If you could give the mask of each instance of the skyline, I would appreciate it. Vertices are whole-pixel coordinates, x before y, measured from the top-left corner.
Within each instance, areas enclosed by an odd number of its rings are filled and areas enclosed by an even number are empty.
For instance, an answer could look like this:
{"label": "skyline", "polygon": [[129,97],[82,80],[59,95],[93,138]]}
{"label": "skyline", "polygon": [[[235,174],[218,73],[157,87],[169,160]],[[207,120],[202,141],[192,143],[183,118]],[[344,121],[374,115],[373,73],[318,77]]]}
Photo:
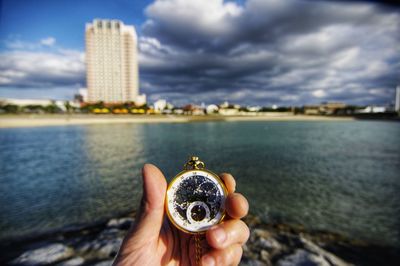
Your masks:
{"label": "skyline", "polygon": [[214,0],[205,2],[198,0],[143,1],[134,3],[124,0],[75,2],[71,5],[69,1],[32,1],[6,0],[1,2],[0,35],[0,97],[69,99],[85,84],[84,47],[84,25],[95,18],[118,19],[129,25],[134,25],[138,33],[139,53],[140,93],[146,93],[150,102],[162,98],[178,105],[185,103],[211,103],[227,101],[247,105],[295,105],[319,103],[323,101],[340,101],[349,104],[394,104],[395,89],[400,80],[400,12],[398,7],[378,5],[372,2],[354,2],[348,3],[328,1],[261,1],[257,0],[241,1],[228,1]]}

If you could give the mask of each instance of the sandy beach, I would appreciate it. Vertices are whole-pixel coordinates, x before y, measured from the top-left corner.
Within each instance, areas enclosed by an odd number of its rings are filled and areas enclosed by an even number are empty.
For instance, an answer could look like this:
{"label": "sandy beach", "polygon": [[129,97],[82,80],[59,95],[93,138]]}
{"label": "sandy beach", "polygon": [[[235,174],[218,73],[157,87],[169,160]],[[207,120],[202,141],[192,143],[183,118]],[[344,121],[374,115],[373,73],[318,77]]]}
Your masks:
{"label": "sandy beach", "polygon": [[53,115],[0,115],[0,128],[32,127],[49,126],[85,125],[98,124],[131,123],[180,123],[191,122],[214,121],[226,121],[230,122],[239,121],[350,121],[355,119],[348,117],[337,117],[317,116],[295,115],[284,113],[272,113],[272,114],[245,116],[221,116],[217,115],[213,116],[195,116],[173,115],[142,115],[138,116],[124,115],[78,115],[80,114],[66,115],[59,114]]}

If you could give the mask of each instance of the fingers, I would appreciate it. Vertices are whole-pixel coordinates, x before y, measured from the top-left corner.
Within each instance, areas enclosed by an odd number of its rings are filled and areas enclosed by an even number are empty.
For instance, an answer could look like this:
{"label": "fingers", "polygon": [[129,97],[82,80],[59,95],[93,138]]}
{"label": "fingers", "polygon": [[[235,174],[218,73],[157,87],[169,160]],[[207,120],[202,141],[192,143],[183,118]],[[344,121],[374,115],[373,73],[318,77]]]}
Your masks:
{"label": "fingers", "polygon": [[212,248],[219,249],[224,249],[231,245],[237,244],[242,245],[248,240],[249,236],[249,229],[243,221],[239,220],[228,220],[213,227],[206,232],[206,238],[208,243]]}
{"label": "fingers", "polygon": [[236,183],[235,180],[231,174],[225,173],[221,173],[223,174],[220,174],[221,179],[223,180],[227,188],[228,192],[228,196],[226,202],[226,207],[228,215],[232,218],[237,219],[244,218],[242,217],[246,216],[249,208],[249,206],[248,202],[245,197],[240,194],[236,193],[234,193],[236,187]]}
{"label": "fingers", "polygon": [[236,187],[236,182],[232,175],[228,173],[223,173],[219,175],[220,177],[224,182],[229,194],[234,192]]}
{"label": "fingers", "polygon": [[202,258],[202,265],[207,266],[215,266],[222,265],[220,266],[233,265],[238,265],[240,262],[243,251],[241,245],[239,244],[234,244],[222,250],[213,250],[205,254]]}
{"label": "fingers", "polygon": [[228,196],[225,203],[227,213],[231,218],[236,219],[240,219],[247,215],[249,207],[249,205],[247,199],[242,195],[238,193],[232,193],[228,195]]}
{"label": "fingers", "polygon": [[202,257],[202,265],[239,265],[243,251],[242,246],[248,239],[250,234],[249,229],[245,223],[239,219],[247,215],[249,207],[248,202],[245,197],[238,193],[235,193],[236,183],[232,175],[227,173],[222,173],[219,177],[223,180],[228,191],[228,196],[225,203],[227,214],[229,217],[233,218],[215,226],[206,232],[206,239],[208,244],[212,249]]}
{"label": "fingers", "polygon": [[147,240],[153,238],[158,237],[163,222],[164,212],[164,202],[167,184],[164,176],[156,166],[149,164],[145,164],[142,170],[143,184],[143,193],[142,200],[137,220],[134,226],[132,233],[128,235],[126,241],[129,242],[130,240],[135,241]]}
{"label": "fingers", "polygon": [[155,166],[151,164],[145,164],[142,170],[143,182],[143,203],[146,211],[158,209],[164,209],[164,202],[167,184],[164,176],[160,170]]}

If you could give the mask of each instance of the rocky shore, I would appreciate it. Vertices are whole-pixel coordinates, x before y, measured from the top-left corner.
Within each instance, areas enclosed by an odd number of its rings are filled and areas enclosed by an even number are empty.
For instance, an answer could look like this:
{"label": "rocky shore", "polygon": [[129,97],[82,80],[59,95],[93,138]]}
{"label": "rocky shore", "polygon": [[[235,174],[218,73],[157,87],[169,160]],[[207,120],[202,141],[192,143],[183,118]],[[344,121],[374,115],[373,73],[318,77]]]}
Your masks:
{"label": "rocky shore", "polygon": [[[280,266],[299,265],[339,266],[352,265],[398,265],[400,258],[400,251],[392,248],[375,246],[359,241],[351,240],[337,234],[318,231],[307,231],[303,227],[279,223],[267,224],[263,223],[255,216],[249,215],[245,220],[251,230],[251,237],[245,246],[241,264],[250,266],[263,265],[276,265]],[[65,266],[80,265],[88,265],[105,266],[111,264],[127,231],[134,221],[133,214],[129,217],[123,217],[112,219],[102,224],[78,230],[54,234],[38,239],[32,239],[27,241],[0,243],[1,254],[0,259],[0,265],[61,265]]]}

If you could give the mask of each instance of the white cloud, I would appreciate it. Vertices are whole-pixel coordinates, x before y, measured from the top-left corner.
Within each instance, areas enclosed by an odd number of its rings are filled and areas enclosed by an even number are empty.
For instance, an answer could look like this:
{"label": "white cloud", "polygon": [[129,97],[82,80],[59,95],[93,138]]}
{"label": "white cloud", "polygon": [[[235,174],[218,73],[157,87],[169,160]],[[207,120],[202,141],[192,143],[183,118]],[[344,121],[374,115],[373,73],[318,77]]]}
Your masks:
{"label": "white cloud", "polygon": [[179,29],[190,28],[192,35],[201,34],[199,35],[209,36],[215,34],[224,34],[231,29],[230,19],[239,16],[242,12],[242,7],[232,2],[225,2],[222,0],[193,0],[189,1],[185,0],[172,0],[166,1],[162,0],[158,0],[147,7],[145,12],[150,19],[143,27],[150,27],[155,23],[160,23],[170,30]]}
{"label": "white cloud", "polygon": [[56,43],[56,39],[52,37],[48,37],[40,40],[40,44],[44,45],[45,46],[52,46]]}
{"label": "white cloud", "polygon": [[312,94],[313,96],[318,98],[322,98],[326,96],[326,92],[325,91],[320,89],[321,90],[316,90],[312,92]]}
{"label": "white cloud", "polygon": [[[265,105],[269,104],[316,103],[321,100],[336,100],[360,104],[374,103],[383,104],[391,101],[391,91],[400,81],[400,11],[387,9],[374,3],[356,1],[349,3],[322,1],[247,0],[241,5],[232,1],[214,0],[158,0],[148,6],[145,12],[147,19],[142,26],[139,42],[139,56],[142,92],[147,93],[150,100],[160,96],[176,102],[233,100],[240,103]],[[0,53],[0,86],[48,88],[73,85],[77,83],[84,83],[84,69],[83,52],[59,49],[55,39],[47,37],[36,43],[27,43],[15,39],[8,42],[8,48],[12,50]]]}
{"label": "white cloud", "polygon": [[[192,95],[197,98],[219,91],[214,98],[234,98],[239,102],[251,99],[263,103],[274,101],[288,102],[297,101],[340,100],[350,103],[360,103],[366,99],[365,95],[370,95],[369,101],[390,103],[390,96],[376,93],[369,93],[370,88],[375,88],[388,90],[400,82],[398,75],[400,68],[400,48],[399,44],[400,15],[398,11],[383,8],[376,4],[365,2],[342,3],[338,2],[324,2],[264,0],[247,0],[244,5],[219,0],[207,1],[164,0],[155,2],[146,9],[148,19],[143,26],[143,35],[141,39],[141,61],[142,73],[147,73],[145,80],[161,93],[165,92]],[[247,92],[243,92],[244,87],[260,98],[252,97]],[[268,91],[273,93],[260,95],[259,91]]]}
{"label": "white cloud", "polygon": [[69,85],[75,87],[76,83],[83,83],[85,70],[84,59],[83,53],[78,51],[64,50],[60,50],[53,52],[43,52],[24,50],[26,51],[16,50],[12,51],[4,51],[0,53],[0,87],[40,88],[49,89],[56,87],[65,86]]}

